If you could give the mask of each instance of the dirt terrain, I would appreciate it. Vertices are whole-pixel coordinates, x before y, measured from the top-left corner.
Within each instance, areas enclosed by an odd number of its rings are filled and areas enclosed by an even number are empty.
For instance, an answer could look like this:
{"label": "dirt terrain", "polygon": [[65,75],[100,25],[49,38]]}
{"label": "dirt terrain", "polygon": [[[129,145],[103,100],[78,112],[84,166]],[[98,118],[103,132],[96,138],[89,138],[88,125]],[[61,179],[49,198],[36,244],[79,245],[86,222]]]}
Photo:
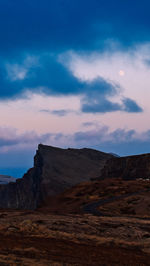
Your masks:
{"label": "dirt terrain", "polygon": [[125,265],[150,265],[150,205],[149,201],[150,185],[150,180],[137,180],[127,181],[120,179],[107,179],[103,180],[84,182],[70,189],[58,196],[49,197],[36,211],[26,211],[0,210],[0,265]]}
{"label": "dirt terrain", "polygon": [[[96,215],[105,216],[109,215],[110,216],[118,215],[121,216],[150,217],[150,204],[149,200],[150,192],[150,181],[148,180],[136,179],[138,180],[124,180],[120,178],[113,178],[111,179],[107,179],[92,181],[84,182],[79,184],[59,195],[54,197],[49,197],[43,204],[41,211],[44,212],[49,212],[59,214],[77,213],[80,214],[87,213],[94,214],[94,210],[101,211],[101,215],[97,213]],[[94,207],[88,212],[85,208],[90,205]]]}
{"label": "dirt terrain", "polygon": [[100,217],[89,215],[56,215],[48,214],[46,215],[39,212],[30,213],[20,212],[5,212],[1,212],[0,227],[0,265],[149,265],[150,255],[150,221],[143,220],[135,218]]}

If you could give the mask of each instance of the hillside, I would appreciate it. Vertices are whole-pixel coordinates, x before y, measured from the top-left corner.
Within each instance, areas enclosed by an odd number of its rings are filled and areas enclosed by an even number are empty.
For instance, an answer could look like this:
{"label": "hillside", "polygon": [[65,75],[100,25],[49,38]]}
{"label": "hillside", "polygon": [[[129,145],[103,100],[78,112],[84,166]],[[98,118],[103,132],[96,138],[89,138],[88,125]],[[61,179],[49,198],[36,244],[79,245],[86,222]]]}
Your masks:
{"label": "hillside", "polygon": [[124,180],[120,178],[113,178],[109,179],[107,178],[100,180],[83,182],[73,187],[58,195],[49,197],[47,199],[40,207],[39,210],[44,213],[63,214],[90,214],[98,216],[105,216],[136,217],[141,218],[146,217],[150,219],[150,205],[149,201],[150,193],[150,181],[137,179],[138,180]]}

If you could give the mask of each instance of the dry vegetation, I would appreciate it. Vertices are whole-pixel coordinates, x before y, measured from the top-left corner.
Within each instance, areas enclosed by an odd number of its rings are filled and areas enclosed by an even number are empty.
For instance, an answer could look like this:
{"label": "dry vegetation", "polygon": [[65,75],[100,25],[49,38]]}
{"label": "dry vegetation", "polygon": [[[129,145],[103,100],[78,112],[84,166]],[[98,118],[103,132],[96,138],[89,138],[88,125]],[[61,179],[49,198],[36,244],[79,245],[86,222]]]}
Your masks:
{"label": "dry vegetation", "polygon": [[[150,181],[124,181],[120,179],[107,179],[99,181],[95,181],[83,183],[67,191],[59,196],[47,199],[47,203],[42,206],[36,211],[10,211],[0,210],[0,265],[83,265],[127,265],[131,266],[136,265],[149,265],[150,257],[150,205],[149,201],[150,185]],[[114,201],[97,206],[97,210],[104,215],[96,216],[91,213],[84,213],[84,205],[105,200],[105,199],[114,197]],[[125,197],[115,200],[115,197],[126,195]]]}
{"label": "dry vegetation", "polygon": [[134,219],[110,217],[98,217],[90,215],[67,215],[69,216],[47,214],[47,215],[37,212],[33,213],[13,212],[1,212],[0,229],[0,265],[146,265],[150,258],[149,242],[150,240],[150,221]]}
{"label": "dry vegetation", "polygon": [[[150,180],[134,180],[126,181],[118,178],[118,179],[112,178],[114,179],[107,179],[96,181],[91,181],[82,183],[74,187],[55,197],[50,197],[44,204],[44,209],[42,205],[42,212],[49,212],[58,214],[79,213],[83,213],[83,207],[87,204],[94,202],[102,201],[106,199],[110,199],[114,197],[114,201],[113,199],[112,202],[104,204],[104,202],[100,205],[99,209],[106,215],[119,215],[123,216],[130,215],[139,217],[142,216],[150,217],[150,203],[149,199],[150,195]],[[129,211],[126,210],[129,209]]]}

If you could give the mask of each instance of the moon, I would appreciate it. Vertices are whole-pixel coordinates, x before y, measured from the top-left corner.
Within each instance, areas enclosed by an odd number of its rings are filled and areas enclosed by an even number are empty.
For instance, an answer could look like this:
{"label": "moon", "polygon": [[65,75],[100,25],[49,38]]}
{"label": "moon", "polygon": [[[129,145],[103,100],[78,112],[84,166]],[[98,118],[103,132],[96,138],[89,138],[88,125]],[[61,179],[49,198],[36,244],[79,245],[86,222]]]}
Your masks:
{"label": "moon", "polygon": [[120,76],[124,76],[125,74],[126,73],[122,70],[120,70],[119,73]]}

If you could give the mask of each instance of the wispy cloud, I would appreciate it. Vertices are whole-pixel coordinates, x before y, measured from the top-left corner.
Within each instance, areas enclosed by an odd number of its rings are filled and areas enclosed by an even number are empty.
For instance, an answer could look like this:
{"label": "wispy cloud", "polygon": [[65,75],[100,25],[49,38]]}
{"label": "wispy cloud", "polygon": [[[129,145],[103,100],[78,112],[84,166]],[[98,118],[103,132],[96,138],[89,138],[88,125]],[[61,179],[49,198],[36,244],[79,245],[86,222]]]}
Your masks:
{"label": "wispy cloud", "polygon": [[77,114],[75,115],[80,114],[80,112],[68,109],[61,109],[55,110],[43,109],[39,111],[41,112],[54,115],[61,117],[65,116],[69,114]]}
{"label": "wispy cloud", "polygon": [[23,80],[28,77],[28,75],[35,67],[37,68],[39,64],[38,60],[38,56],[34,56],[26,55],[24,59],[23,59],[21,63],[8,63],[10,62],[5,63],[5,68],[7,73],[7,77],[13,82],[18,80],[19,81]]}
{"label": "wispy cloud", "polygon": [[123,98],[120,103],[110,102],[112,101],[108,100],[106,96],[100,95],[95,94],[93,99],[90,98],[92,97],[87,96],[83,98],[82,107],[82,112],[89,113],[104,113],[118,111],[122,111],[130,113],[138,113],[143,111],[143,110],[134,100],[127,98]]}

